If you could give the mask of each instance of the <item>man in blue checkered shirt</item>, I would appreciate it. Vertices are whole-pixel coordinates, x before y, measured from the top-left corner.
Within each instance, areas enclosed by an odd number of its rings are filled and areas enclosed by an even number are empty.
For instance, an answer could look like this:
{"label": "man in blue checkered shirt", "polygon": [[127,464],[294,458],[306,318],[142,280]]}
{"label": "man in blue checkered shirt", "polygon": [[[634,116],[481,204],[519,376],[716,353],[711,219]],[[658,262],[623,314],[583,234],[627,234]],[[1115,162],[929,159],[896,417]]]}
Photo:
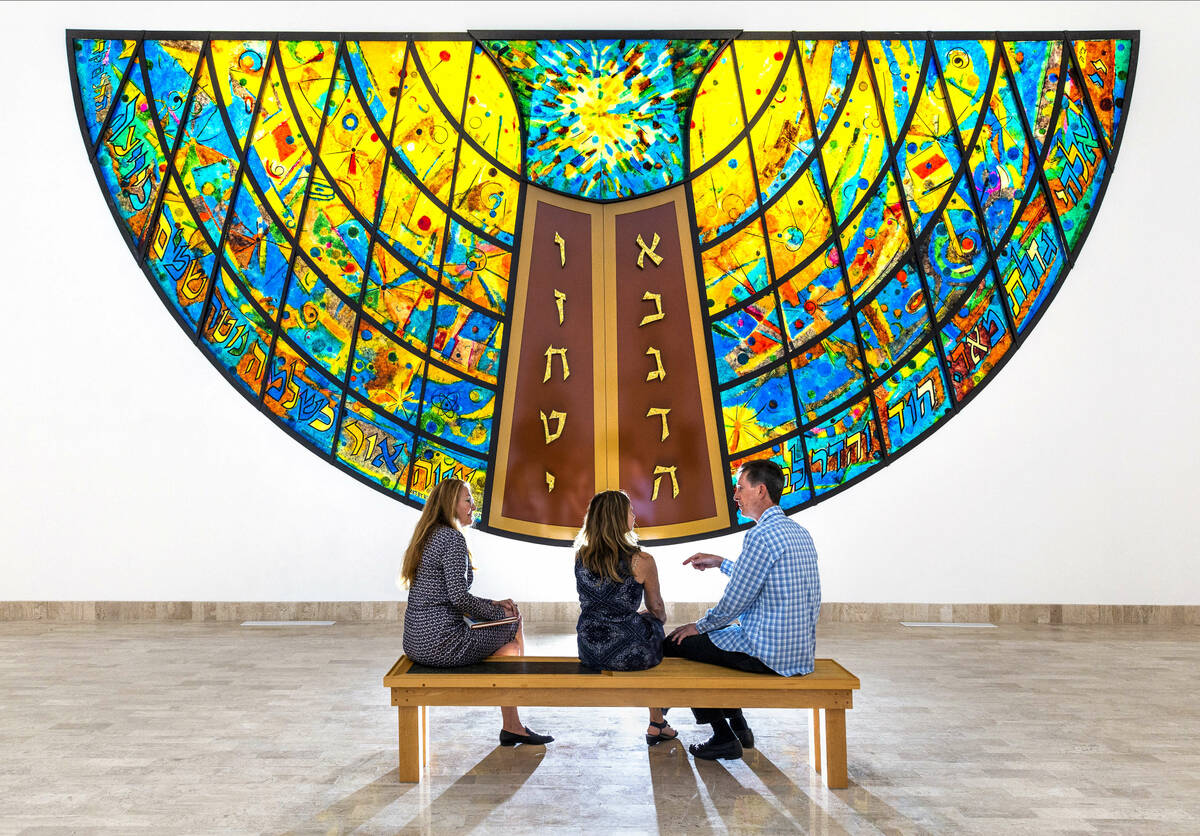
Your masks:
{"label": "man in blue checkered shirt", "polygon": [[[772,460],[753,460],[740,467],[733,499],[743,514],[757,523],[746,535],[739,560],[733,561],[711,554],[698,553],[683,561],[699,570],[717,568],[731,578],[719,602],[698,621],[675,629],[665,640],[664,654],[755,672],[800,675],[813,672],[816,628],[821,599],[816,552],[809,532],[784,514],[778,504],[785,484],[782,469]],[[693,708],[697,723],[710,723],[714,734],[708,741],[688,747],[695,757],[708,760],[742,757],[743,748],[753,747],[753,735],[740,709]]]}

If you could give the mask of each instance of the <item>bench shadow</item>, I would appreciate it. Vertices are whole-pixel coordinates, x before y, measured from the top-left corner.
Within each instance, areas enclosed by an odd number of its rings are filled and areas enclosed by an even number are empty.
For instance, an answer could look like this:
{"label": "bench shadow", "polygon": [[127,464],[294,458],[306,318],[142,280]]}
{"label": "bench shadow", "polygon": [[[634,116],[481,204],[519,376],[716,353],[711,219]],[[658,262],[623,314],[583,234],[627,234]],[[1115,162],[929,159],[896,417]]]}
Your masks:
{"label": "bench shadow", "polygon": [[677,739],[660,743],[647,749],[653,796],[659,833],[686,832],[714,832],[699,792],[699,787],[685,746]]}
{"label": "bench shadow", "polygon": [[312,816],[308,822],[283,830],[284,836],[305,833],[348,833],[365,824],[386,807],[417,788],[416,784],[398,782],[396,769],[392,768],[379,777]]}
{"label": "bench shadow", "polygon": [[534,773],[546,755],[546,748],[541,746],[524,746],[506,747],[498,746],[457,779],[428,804],[422,805],[420,812],[397,832],[408,833],[470,832],[510,799]]}
{"label": "bench shadow", "polygon": [[[789,811],[795,819],[805,825],[809,832],[846,832],[843,827],[831,818],[812,796],[797,784],[764,754],[758,749],[746,752],[744,761]],[[830,790],[825,788],[822,779],[806,766],[807,774],[817,782],[817,792],[836,793],[837,798],[853,810],[855,818],[885,832],[900,830],[926,832],[930,825],[915,822],[851,779],[846,789]]]}
{"label": "bench shadow", "polygon": [[794,803],[782,803],[795,821],[774,805],[758,791],[744,785],[719,761],[696,760],[695,768],[708,793],[709,797],[729,832],[794,832],[843,833],[847,832],[817,809],[820,815],[815,822]]}

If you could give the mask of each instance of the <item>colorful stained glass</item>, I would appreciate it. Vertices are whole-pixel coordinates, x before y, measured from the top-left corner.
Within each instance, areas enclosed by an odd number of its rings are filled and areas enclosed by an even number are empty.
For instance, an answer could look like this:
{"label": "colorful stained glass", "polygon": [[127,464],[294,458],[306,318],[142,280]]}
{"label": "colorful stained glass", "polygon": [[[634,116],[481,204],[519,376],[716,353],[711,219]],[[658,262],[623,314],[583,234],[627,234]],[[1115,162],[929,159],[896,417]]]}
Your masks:
{"label": "colorful stained glass", "polygon": [[340,429],[341,433],[337,451],[338,460],[388,491],[395,490],[402,494],[405,490],[404,475],[410,462],[413,448],[413,434],[396,422],[388,419],[384,413],[348,396],[346,401]]}
{"label": "colorful stained glass", "polygon": [[1019,99],[1023,107],[1038,150],[1040,151],[1050,126],[1051,116],[1056,102],[1063,57],[1062,42],[1058,40],[1020,40],[1004,42],[1005,53]]}
{"label": "colorful stained glass", "polygon": [[988,375],[1012,345],[1013,338],[995,288],[991,281],[981,282],[972,295],[943,328],[941,334],[942,344],[955,399],[960,402]]}
{"label": "colorful stained glass", "polygon": [[883,458],[873,420],[873,411],[868,400],[864,399],[831,418],[808,429],[804,440],[807,451],[812,490],[817,496],[842,487],[860,477],[880,464]]}
{"label": "colorful stained glass", "polygon": [[959,40],[940,40],[935,42],[937,60],[945,86],[949,102],[959,129],[962,145],[967,146],[987,102],[989,93],[988,81],[995,68],[995,43],[991,41]]}
{"label": "colorful stained glass", "polygon": [[113,104],[138,44],[136,39],[111,39],[97,37],[73,39],[71,45],[75,60],[72,68],[77,82],[79,108],[82,122],[90,145],[94,146],[101,127],[104,123]]}
{"label": "colorful stained glass", "polygon": [[774,294],[768,294],[741,308],[714,321],[712,326],[712,339],[716,358],[717,378],[722,384],[772,363],[782,356],[784,339],[778,317]]}
{"label": "colorful stained glass", "polygon": [[931,344],[923,347],[906,363],[876,388],[874,393],[885,445],[889,453],[895,453],[923,434],[949,411],[950,402],[938,356]]}
{"label": "colorful stained glass", "polygon": [[917,341],[928,336],[929,327],[928,302],[915,269],[911,263],[903,265],[880,290],[858,313],[858,327],[862,338],[866,359],[875,376],[881,376],[893,368]]}
{"label": "colorful stained glass", "polygon": [[[701,384],[712,448],[694,451],[722,484],[747,459],[773,459],[787,476],[783,505],[788,512],[821,500],[886,464],[925,437],[982,388],[1030,332],[1080,253],[1114,167],[1138,56],[1135,32],[1034,39],[1025,34],[836,38],[711,33],[583,40],[537,36],[477,42],[466,36],[284,39],[71,32],[68,62],[82,136],[115,221],[165,306],[236,389],[291,435],[346,472],[398,499],[420,506],[438,480],[454,476],[471,483],[490,530],[532,537],[527,527],[487,516],[495,451],[529,428],[505,427],[502,408],[516,398],[513,346],[535,354],[536,378],[555,397],[578,382],[593,397],[595,373],[620,378],[607,419],[669,446],[685,433],[685,417],[639,395]],[[656,528],[656,536],[688,539],[748,524],[730,504],[727,514]],[[699,473],[667,465],[672,502],[680,502]],[[554,277],[536,309],[523,302],[539,269]],[[551,443],[559,408],[550,401],[532,438]],[[596,291],[597,274],[619,273],[615,310]],[[672,296],[671,281],[693,282],[695,296]],[[549,215],[544,189],[572,207]],[[692,334],[694,359],[669,340]],[[588,329],[594,351],[570,341]]]}
{"label": "colorful stained glass", "polygon": [[659,189],[681,180],[685,172],[683,144],[684,114],[700,77],[718,45],[717,40],[620,40],[495,40],[486,42],[514,89],[526,127],[526,163],[529,179],[553,190],[599,199],[630,197]]}
{"label": "colorful stained glass", "polygon": [[1069,247],[1073,250],[1080,239],[1099,190],[1104,182],[1107,165],[1102,149],[1100,132],[1090,115],[1081,90],[1072,75],[1068,75],[1065,84],[1065,91],[1055,130],[1051,136],[1044,169],[1057,214]]}
{"label": "colorful stained glass", "polygon": [[788,368],[781,364],[760,376],[735,385],[721,392],[721,398],[725,433],[730,454],[750,449],[796,429],[796,412],[792,399],[792,390],[788,380]]}
{"label": "colorful stained glass", "polygon": [[716,313],[767,288],[770,281],[767,268],[767,247],[760,223],[756,220],[701,252],[702,271],[707,293],[709,309]]}
{"label": "colorful stained glass", "polygon": [[865,379],[853,324],[847,323],[815,340],[809,341],[803,349],[796,352],[791,362],[793,380],[805,421],[814,421],[821,415],[838,406],[860,391]]}
{"label": "colorful stained glass", "polygon": [[96,157],[107,188],[126,229],[134,242],[140,243],[151,217],[162,180],[162,172],[166,157],[151,111],[142,73],[142,62],[135,58],[131,64],[128,77],[101,138]]}

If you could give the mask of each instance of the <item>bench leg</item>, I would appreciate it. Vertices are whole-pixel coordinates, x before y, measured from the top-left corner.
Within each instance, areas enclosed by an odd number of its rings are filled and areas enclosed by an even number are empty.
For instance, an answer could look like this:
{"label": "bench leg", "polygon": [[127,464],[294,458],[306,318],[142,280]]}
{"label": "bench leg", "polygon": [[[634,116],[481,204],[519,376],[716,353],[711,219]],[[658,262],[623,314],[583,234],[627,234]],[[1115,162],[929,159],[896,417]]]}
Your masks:
{"label": "bench leg", "polygon": [[809,722],[810,730],[810,750],[809,755],[810,765],[817,774],[822,774],[822,751],[821,738],[822,734],[819,708],[812,708]]}
{"label": "bench leg", "polygon": [[826,785],[831,789],[845,789],[848,785],[846,738],[845,709],[825,709],[824,734],[825,773]]}
{"label": "bench leg", "polygon": [[398,777],[400,782],[419,783],[421,770],[421,725],[418,707],[400,706],[398,710],[399,720],[399,764]]}
{"label": "bench leg", "polygon": [[422,766],[427,768],[429,764],[430,752],[429,723],[429,706],[419,706],[420,730],[421,754],[421,762]]}

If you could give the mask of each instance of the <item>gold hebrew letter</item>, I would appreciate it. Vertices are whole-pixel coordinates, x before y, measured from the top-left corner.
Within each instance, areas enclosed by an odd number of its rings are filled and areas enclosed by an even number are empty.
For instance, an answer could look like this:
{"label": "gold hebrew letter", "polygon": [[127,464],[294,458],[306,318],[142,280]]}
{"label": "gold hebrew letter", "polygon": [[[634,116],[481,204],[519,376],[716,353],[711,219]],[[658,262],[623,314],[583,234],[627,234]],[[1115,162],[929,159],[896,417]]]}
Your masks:
{"label": "gold hebrew letter", "polygon": [[655,232],[651,245],[647,246],[641,235],[637,234],[636,243],[639,245],[640,251],[637,258],[637,265],[640,269],[644,269],[644,259],[647,254],[656,266],[660,265],[663,261],[663,257],[658,255],[655,250],[660,241],[660,236]]}
{"label": "gold hebrew letter", "polygon": [[[539,411],[540,418],[543,425],[545,436],[545,443],[548,445],[559,438],[564,430],[567,417],[567,413],[556,411],[552,411],[548,417],[544,411]],[[549,428],[549,420],[553,420],[557,421],[555,430],[552,434]]]}
{"label": "gold hebrew letter", "polygon": [[648,418],[656,416],[661,417],[662,431],[660,441],[664,441],[669,437],[668,416],[671,411],[671,408],[650,408],[645,416]]}
{"label": "gold hebrew letter", "polygon": [[556,231],[554,235],[554,243],[558,246],[560,253],[560,266],[565,268],[565,239]]}
{"label": "gold hebrew letter", "polygon": [[676,473],[676,466],[656,466],[654,472],[655,478],[652,495],[652,502],[658,499],[661,480],[664,475],[670,475],[672,486],[672,497],[677,498],[679,494],[679,488]]}
{"label": "gold hebrew letter", "polygon": [[645,352],[647,356],[651,356],[655,359],[656,368],[648,373],[646,379],[648,381],[665,379],[666,373],[662,363],[661,353],[659,349],[652,347]]}
{"label": "gold hebrew letter", "polygon": [[545,474],[545,478],[547,486],[547,492],[552,493],[555,487],[556,482],[556,478],[553,474],[546,470]]}
{"label": "gold hebrew letter", "polygon": [[558,316],[558,323],[562,326],[564,319],[564,303],[567,297],[565,293],[557,289],[553,290]]}
{"label": "gold hebrew letter", "polygon": [[645,315],[639,324],[639,328],[650,323],[664,319],[665,317],[662,307],[661,295],[646,290],[642,298],[643,301],[650,301],[654,303],[656,309],[655,313]]}
{"label": "gold hebrew letter", "polygon": [[569,378],[570,372],[567,357],[567,350],[565,347],[561,348],[556,348],[552,346],[545,351],[546,363],[543,381],[544,383],[549,381],[552,369],[552,358],[556,355],[560,357],[563,374],[563,380]]}

